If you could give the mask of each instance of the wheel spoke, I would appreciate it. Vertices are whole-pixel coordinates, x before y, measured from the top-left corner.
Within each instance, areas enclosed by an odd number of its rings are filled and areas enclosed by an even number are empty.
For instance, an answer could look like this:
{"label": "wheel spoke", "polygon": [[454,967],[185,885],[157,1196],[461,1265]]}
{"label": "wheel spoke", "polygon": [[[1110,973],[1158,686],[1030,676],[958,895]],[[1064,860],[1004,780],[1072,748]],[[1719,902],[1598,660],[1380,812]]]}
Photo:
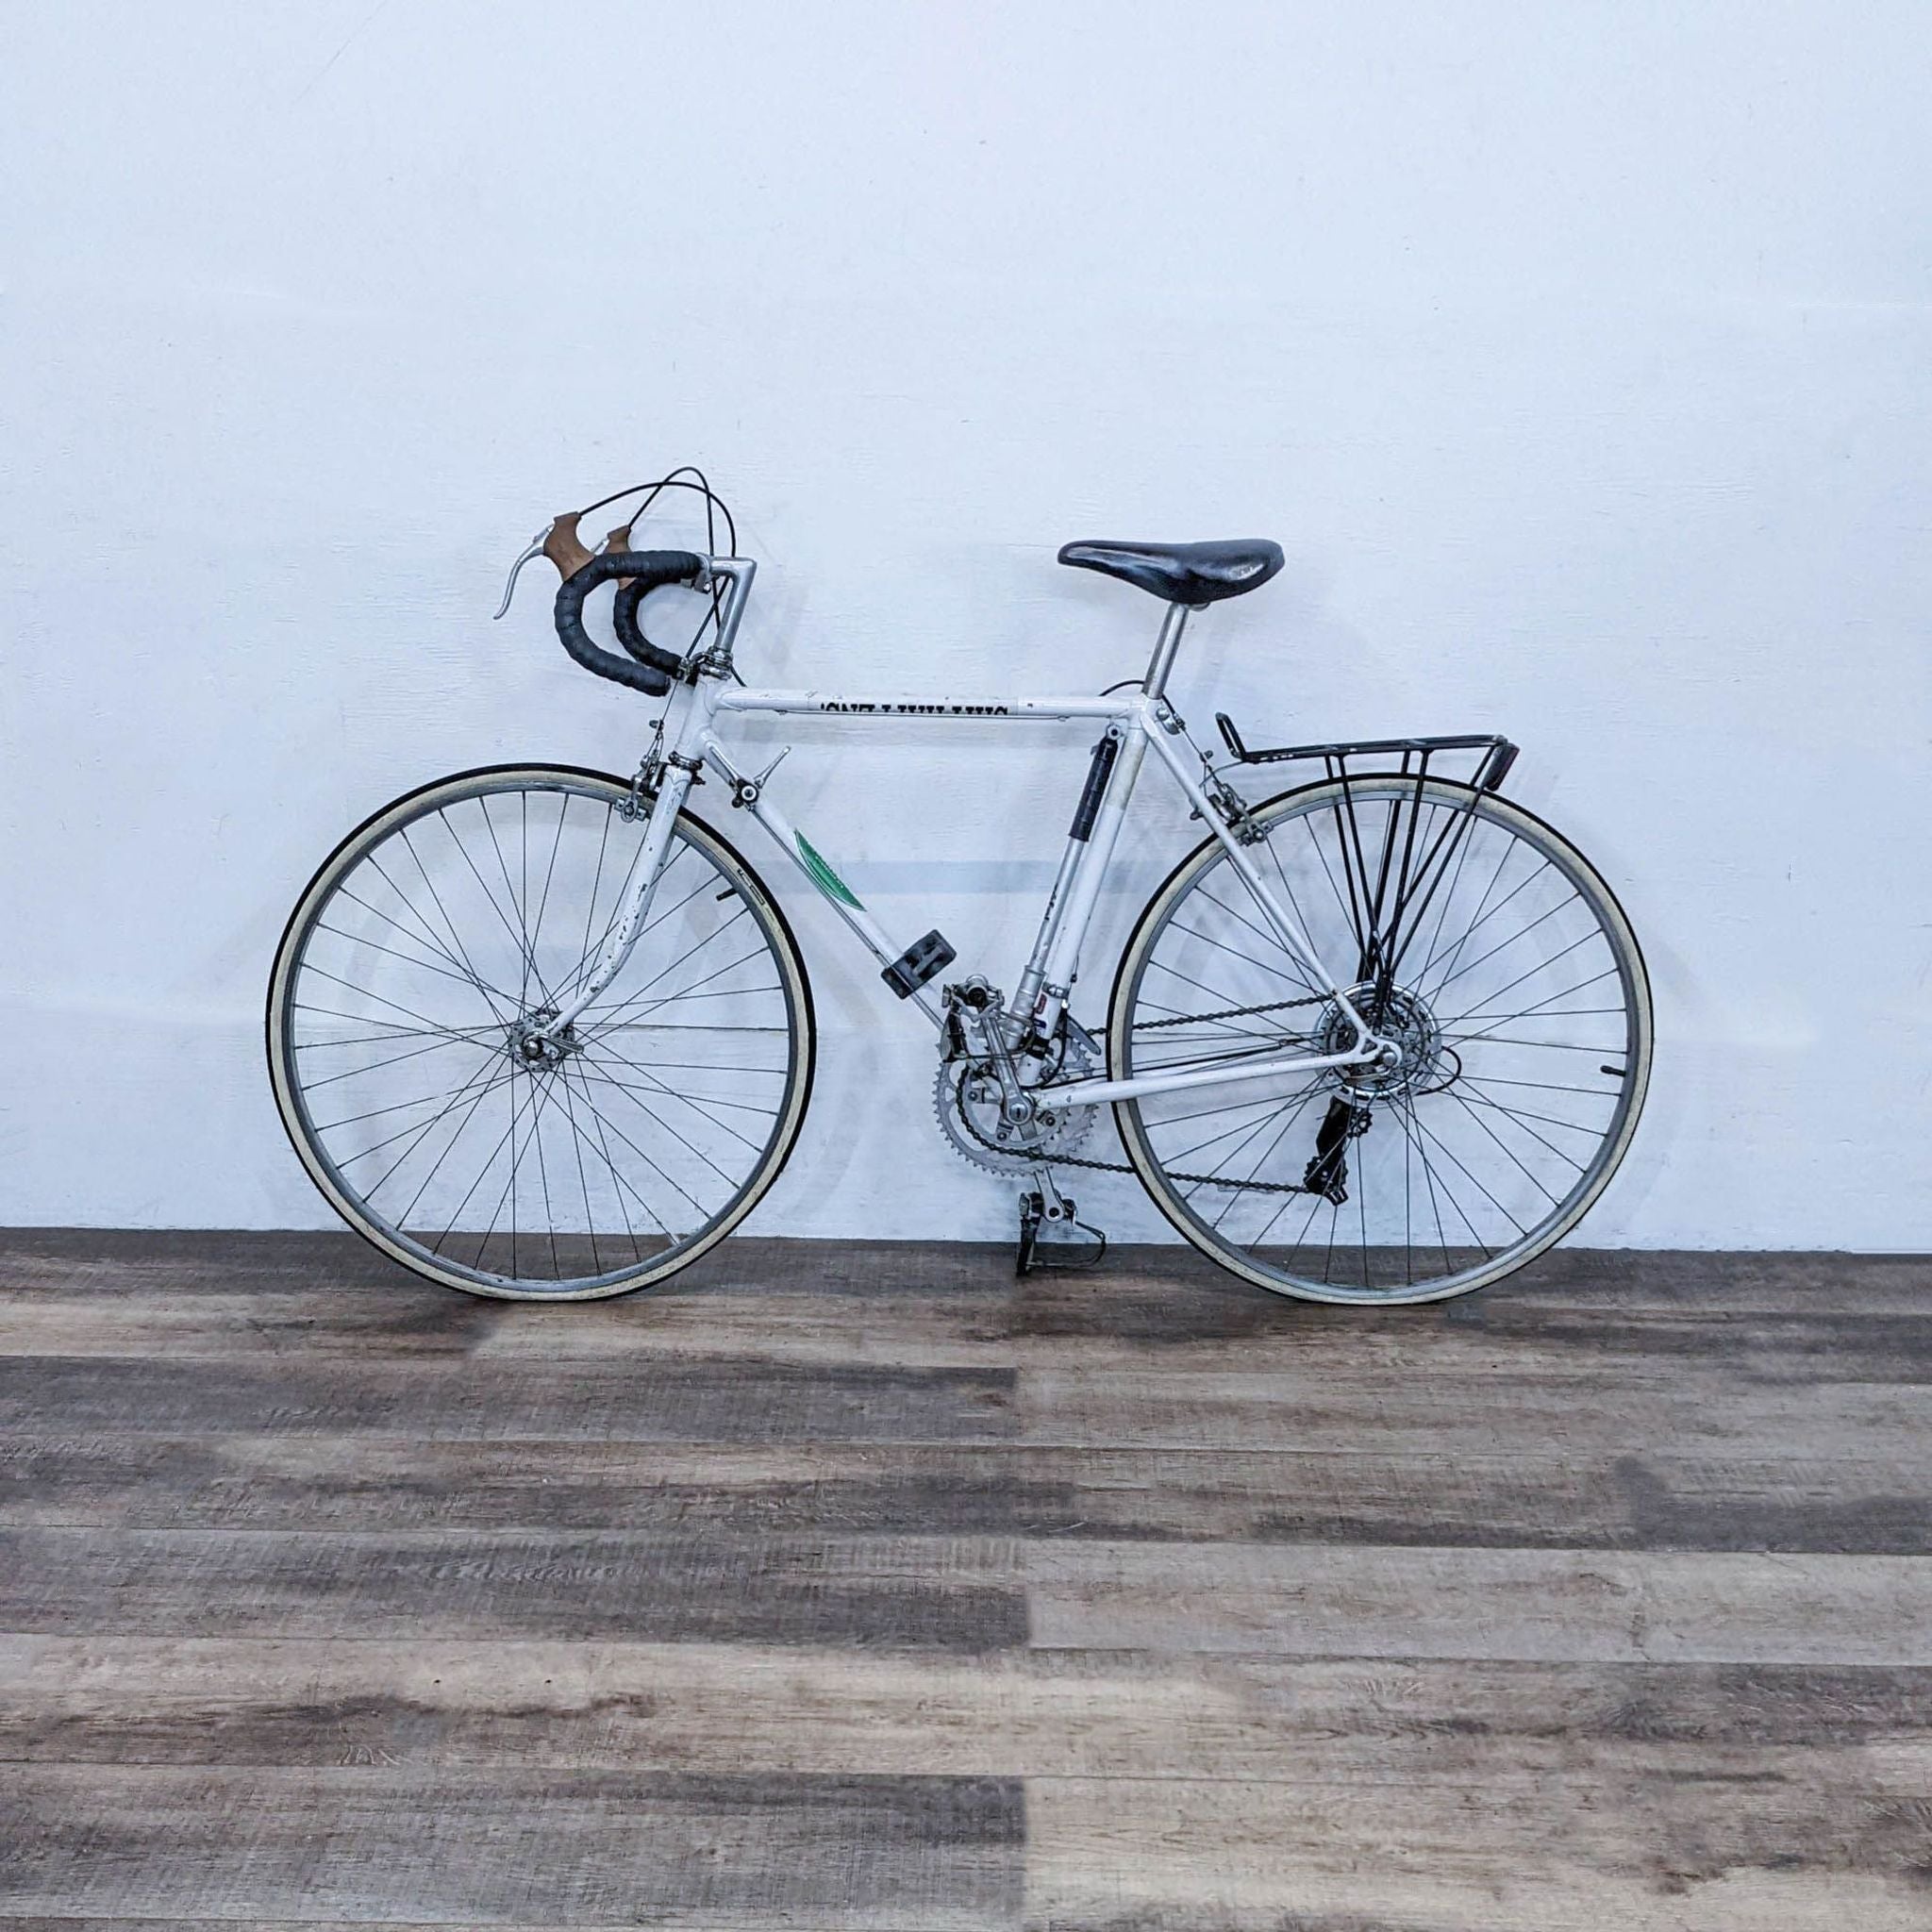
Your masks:
{"label": "wheel spoke", "polygon": [[406,900],[404,904],[422,929],[420,934],[400,923],[345,885],[340,889],[341,895],[391,926],[400,935],[425,945],[447,964],[445,969],[473,985],[485,998],[494,1013],[513,1011],[514,1003],[498,989],[478,977],[443,945],[414,907]]}

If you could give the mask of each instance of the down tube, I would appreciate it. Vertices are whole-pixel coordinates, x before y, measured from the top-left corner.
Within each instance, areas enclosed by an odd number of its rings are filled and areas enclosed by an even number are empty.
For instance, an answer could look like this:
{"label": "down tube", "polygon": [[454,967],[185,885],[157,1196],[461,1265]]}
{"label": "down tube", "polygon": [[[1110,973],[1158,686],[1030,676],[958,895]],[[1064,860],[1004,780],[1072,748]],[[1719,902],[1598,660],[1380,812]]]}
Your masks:
{"label": "down tube", "polygon": [[[754,819],[882,967],[891,965],[901,953],[865,907],[812,849],[781,810],[771,802],[762,785],[749,808]],[[910,994],[908,1003],[917,1006],[936,1027],[944,1024],[944,1013],[927,990],[922,987]],[[736,775],[727,757],[712,738],[704,741],[707,760],[715,760],[727,775]]]}

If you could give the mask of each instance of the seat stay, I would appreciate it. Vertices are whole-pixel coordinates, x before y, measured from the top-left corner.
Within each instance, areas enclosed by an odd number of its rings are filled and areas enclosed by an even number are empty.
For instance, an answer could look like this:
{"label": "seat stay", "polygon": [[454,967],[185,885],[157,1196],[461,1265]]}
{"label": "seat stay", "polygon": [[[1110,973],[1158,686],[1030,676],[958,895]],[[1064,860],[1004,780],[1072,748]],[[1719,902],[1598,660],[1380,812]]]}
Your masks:
{"label": "seat stay", "polygon": [[[1076,875],[1074,899],[1049,961],[1049,987],[1071,987],[1077,967],[1079,949],[1138,773],[1139,758],[1129,762],[1128,753],[1151,745],[1199,818],[1208,826],[1283,947],[1318,990],[1335,1002],[1339,1014],[1355,1029],[1356,1042],[1341,1063],[1374,1057],[1360,1049],[1374,1038],[1341,983],[1324,963],[1299,917],[1276,895],[1198,781],[1183,755],[1182,745],[1198,759],[1198,753],[1163,703],[1143,697],[1135,705],[1138,738],[1130,740],[1096,826],[1086,867],[1092,874],[1091,886]],[[1111,813],[1113,820],[1103,846],[1101,828]]]}

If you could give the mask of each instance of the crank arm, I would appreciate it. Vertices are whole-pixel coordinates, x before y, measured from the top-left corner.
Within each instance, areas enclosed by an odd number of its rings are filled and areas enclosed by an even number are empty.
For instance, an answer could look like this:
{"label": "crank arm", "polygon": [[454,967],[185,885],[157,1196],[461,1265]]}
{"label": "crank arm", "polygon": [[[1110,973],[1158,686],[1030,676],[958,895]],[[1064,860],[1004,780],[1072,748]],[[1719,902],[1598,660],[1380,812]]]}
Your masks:
{"label": "crank arm", "polygon": [[[976,1015],[975,1030],[991,1061],[1002,1091],[1002,1111],[1008,1119],[1030,1118],[1037,1106],[1020,1079],[1006,1040],[1002,1015],[997,1008],[989,1008]],[[1022,1116],[1011,1111],[1017,1100],[1027,1109]]]}

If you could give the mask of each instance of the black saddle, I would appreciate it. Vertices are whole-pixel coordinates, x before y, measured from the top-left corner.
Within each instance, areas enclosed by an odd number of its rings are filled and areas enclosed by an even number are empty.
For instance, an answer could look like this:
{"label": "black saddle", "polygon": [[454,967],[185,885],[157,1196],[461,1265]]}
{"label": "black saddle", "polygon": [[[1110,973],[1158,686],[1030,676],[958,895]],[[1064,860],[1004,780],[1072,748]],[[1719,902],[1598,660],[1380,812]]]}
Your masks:
{"label": "black saddle", "polygon": [[1069,543],[1058,551],[1058,562],[1111,575],[1174,603],[1194,608],[1244,593],[1265,583],[1283,568],[1284,557],[1279,545],[1264,539],[1173,544],[1093,541]]}

